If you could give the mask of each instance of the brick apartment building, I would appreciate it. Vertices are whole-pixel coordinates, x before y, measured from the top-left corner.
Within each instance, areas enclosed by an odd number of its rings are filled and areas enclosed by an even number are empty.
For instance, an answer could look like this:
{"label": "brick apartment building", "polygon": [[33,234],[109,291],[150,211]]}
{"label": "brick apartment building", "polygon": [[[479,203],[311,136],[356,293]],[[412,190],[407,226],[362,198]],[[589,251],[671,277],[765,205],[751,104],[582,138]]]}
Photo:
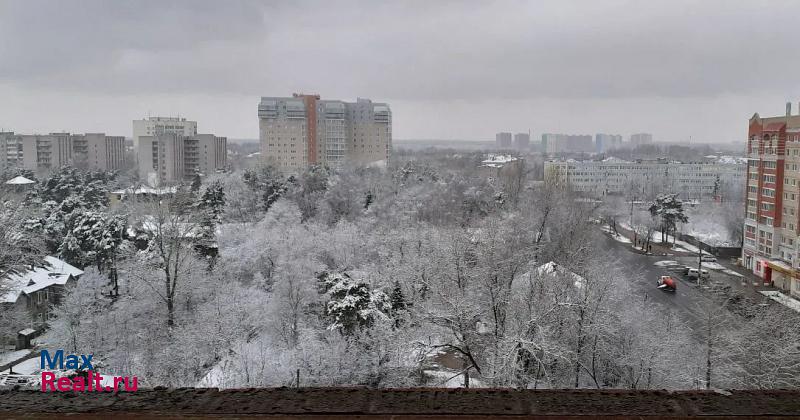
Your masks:
{"label": "brick apartment building", "polygon": [[791,104],[787,103],[785,116],[762,118],[757,112],[750,120],[747,147],[747,171],[746,206],[742,259],[744,266],[769,283],[800,298],[800,245],[798,238],[800,227],[800,115],[791,115]]}

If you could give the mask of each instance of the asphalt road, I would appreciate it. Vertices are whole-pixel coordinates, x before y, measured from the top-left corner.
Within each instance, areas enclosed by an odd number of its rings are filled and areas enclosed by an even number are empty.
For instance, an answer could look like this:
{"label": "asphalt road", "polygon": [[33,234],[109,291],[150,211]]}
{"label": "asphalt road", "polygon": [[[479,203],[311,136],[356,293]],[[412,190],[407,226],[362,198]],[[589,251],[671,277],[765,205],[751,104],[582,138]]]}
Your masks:
{"label": "asphalt road", "polygon": [[[681,321],[697,332],[703,324],[701,312],[711,301],[707,293],[698,289],[694,282],[686,279],[679,273],[671,272],[664,268],[653,265],[658,261],[671,260],[677,261],[681,264],[696,266],[698,259],[691,257],[661,256],[650,256],[632,252],[630,244],[621,243],[603,234],[607,247],[630,274],[629,281],[634,294],[649,302],[654,302],[654,310],[671,312]],[[677,290],[673,292],[668,292],[657,289],[657,280],[664,275],[669,275],[678,280]],[[734,282],[738,280],[714,270],[708,270],[712,277]],[[726,309],[720,309],[733,319],[737,316]]]}

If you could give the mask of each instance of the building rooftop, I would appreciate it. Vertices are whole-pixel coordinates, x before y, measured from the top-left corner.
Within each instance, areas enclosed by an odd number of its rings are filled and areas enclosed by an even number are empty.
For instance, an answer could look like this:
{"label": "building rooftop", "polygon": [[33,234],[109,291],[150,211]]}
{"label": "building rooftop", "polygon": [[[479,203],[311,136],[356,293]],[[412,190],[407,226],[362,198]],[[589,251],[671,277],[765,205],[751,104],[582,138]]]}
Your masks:
{"label": "building rooftop", "polygon": [[17,301],[22,294],[30,294],[36,291],[55,285],[65,285],[70,276],[75,277],[82,275],[83,271],[57,258],[48,255],[44,260],[46,264],[44,267],[37,267],[23,272],[12,274],[7,277],[8,283],[6,292],[0,295],[0,303],[13,303]]}
{"label": "building rooftop", "polygon": [[682,391],[578,390],[447,389],[427,388],[395,389],[340,388],[282,388],[225,390],[182,388],[176,389],[156,388],[127,393],[50,392],[11,390],[0,391],[0,417],[50,418],[71,413],[81,414],[81,418],[104,419],[112,416],[126,418],[176,418],[189,416],[193,418],[270,418],[293,419],[304,418],[337,419],[447,419],[468,418],[473,420],[495,418],[522,419],[553,419],[598,418],[609,419],[726,418],[793,417],[800,416],[800,391],[778,390],[744,391]]}

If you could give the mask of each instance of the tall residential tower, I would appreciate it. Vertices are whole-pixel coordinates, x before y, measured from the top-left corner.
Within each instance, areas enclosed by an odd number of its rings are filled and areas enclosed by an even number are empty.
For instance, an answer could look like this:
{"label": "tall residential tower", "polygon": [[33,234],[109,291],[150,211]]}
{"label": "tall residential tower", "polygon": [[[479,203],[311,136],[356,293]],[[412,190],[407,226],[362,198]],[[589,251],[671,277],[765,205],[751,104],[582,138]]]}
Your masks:
{"label": "tall residential tower", "polygon": [[786,114],[782,116],[763,118],[757,113],[750,118],[747,146],[747,166],[746,205],[742,259],[744,266],[763,278],[765,283],[770,283],[800,298],[800,245],[798,238],[800,231],[800,115],[791,115],[791,106],[787,103]]}
{"label": "tall residential tower", "polygon": [[322,100],[319,95],[295,94],[291,97],[262,97],[258,107],[259,131],[262,159],[288,171],[299,171],[309,165],[317,164],[335,166],[345,163],[363,164],[389,160],[392,141],[390,106],[359,98],[355,103],[338,100]]}

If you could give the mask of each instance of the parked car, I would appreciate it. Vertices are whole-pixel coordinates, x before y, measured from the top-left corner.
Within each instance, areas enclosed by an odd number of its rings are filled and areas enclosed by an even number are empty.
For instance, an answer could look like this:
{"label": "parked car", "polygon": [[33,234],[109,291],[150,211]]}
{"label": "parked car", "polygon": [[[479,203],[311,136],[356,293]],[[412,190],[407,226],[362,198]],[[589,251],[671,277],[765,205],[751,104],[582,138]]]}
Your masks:
{"label": "parked car", "polygon": [[701,256],[701,261],[704,262],[717,262],[717,260],[714,256],[710,255],[705,255],[705,254]]}
{"label": "parked car", "polygon": [[690,268],[687,273],[688,278],[693,279],[697,279],[698,277],[698,273],[701,279],[706,279],[710,278],[710,274],[707,270],[703,269],[703,270],[699,272],[698,269],[694,268]]}

